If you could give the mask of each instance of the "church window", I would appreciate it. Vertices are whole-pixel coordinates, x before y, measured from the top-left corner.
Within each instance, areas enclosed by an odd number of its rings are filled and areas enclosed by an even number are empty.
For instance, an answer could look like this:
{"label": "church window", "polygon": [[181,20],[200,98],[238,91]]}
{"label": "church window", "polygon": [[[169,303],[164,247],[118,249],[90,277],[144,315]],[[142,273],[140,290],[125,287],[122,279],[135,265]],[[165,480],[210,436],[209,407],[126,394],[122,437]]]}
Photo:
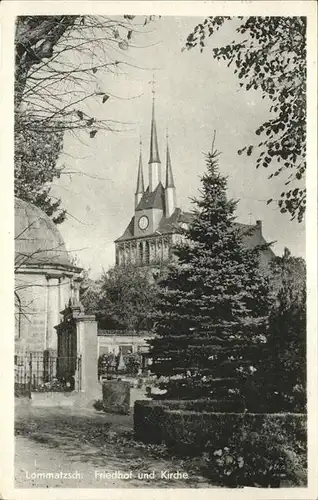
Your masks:
{"label": "church window", "polygon": [[149,243],[150,242],[146,241],[145,248],[145,264],[149,264],[150,260],[150,252]]}
{"label": "church window", "polygon": [[141,264],[143,261],[143,249],[142,242],[140,242],[138,246],[138,259]]}

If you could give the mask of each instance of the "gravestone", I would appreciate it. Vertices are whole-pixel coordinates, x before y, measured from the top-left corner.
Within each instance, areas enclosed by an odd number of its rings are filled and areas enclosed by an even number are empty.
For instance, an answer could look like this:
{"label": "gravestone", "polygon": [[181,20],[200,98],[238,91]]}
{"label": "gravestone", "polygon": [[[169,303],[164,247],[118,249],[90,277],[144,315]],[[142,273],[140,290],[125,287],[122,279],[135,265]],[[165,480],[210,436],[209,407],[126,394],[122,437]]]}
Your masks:
{"label": "gravestone", "polygon": [[108,380],[103,382],[103,405],[104,411],[111,413],[128,414],[130,407],[130,382],[114,380]]}

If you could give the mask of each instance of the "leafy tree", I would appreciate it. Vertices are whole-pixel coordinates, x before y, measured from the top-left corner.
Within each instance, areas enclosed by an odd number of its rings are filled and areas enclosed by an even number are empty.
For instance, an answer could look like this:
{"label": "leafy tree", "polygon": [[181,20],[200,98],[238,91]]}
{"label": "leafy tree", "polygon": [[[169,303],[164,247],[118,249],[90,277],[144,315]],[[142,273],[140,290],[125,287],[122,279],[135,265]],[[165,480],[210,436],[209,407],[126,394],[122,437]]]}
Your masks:
{"label": "leafy tree", "polygon": [[[263,368],[256,374],[254,401],[261,399],[261,403],[272,411],[289,411],[304,412],[306,405],[306,279],[305,262],[300,258],[293,257],[286,248],[284,255],[275,259],[272,263],[271,270],[271,280],[275,301],[269,319],[269,332],[265,348]],[[259,390],[266,384],[266,391]]]}
{"label": "leafy tree", "polygon": [[[260,143],[248,145],[237,153],[245,152],[249,157],[255,148],[258,153],[256,167],[272,168],[269,179],[284,174],[286,189],[281,194],[278,204],[282,213],[289,213],[292,219],[297,218],[300,223],[304,216],[306,201],[306,191],[303,183],[306,166],[306,17],[272,17],[239,17],[240,23],[236,30],[236,38],[232,42],[221,47],[213,47],[213,57],[220,61],[224,61],[232,68],[240,81],[240,85],[244,90],[259,89],[262,93],[263,98],[267,97],[270,101],[271,118],[259,126],[255,132],[260,138]],[[187,39],[186,45],[188,49],[198,46],[202,52],[209,38],[224,25],[234,19],[226,17],[209,17],[197,25]],[[269,199],[267,203],[274,201]]]}
{"label": "leafy tree", "polygon": [[131,330],[137,332],[143,329],[149,329],[151,326],[151,318],[156,296],[156,285],[150,277],[149,272],[146,268],[141,268],[132,264],[122,266],[117,266],[104,273],[100,280],[91,282],[87,285],[87,289],[82,293],[81,300],[86,312],[95,314],[100,326],[106,328],[112,328],[126,330]]}
{"label": "leafy tree", "polygon": [[290,302],[301,304],[303,300],[303,292],[306,287],[306,265],[304,259],[300,257],[296,257],[292,256],[288,248],[285,248],[282,257],[276,256],[271,262],[269,271],[270,275],[272,292],[276,300],[278,306],[279,304],[279,298],[278,296],[282,290],[286,290],[286,292],[290,297]]}
{"label": "leafy tree", "polygon": [[227,179],[217,172],[218,154],[213,148],[206,156],[207,172],[202,178],[202,197],[195,200],[194,219],[188,230],[183,231],[185,241],[175,247],[176,261],[171,264],[167,277],[159,282],[160,289],[156,307],[156,336],[150,343],[153,362],[152,369],[157,376],[169,377],[161,386],[167,390],[164,397],[189,399],[206,398],[221,400],[228,399],[239,405],[245,403],[245,382],[257,369],[263,339],[266,332],[269,307],[268,280],[259,269],[258,255],[260,248],[248,249],[243,245],[242,234],[234,223],[236,202],[226,198]]}

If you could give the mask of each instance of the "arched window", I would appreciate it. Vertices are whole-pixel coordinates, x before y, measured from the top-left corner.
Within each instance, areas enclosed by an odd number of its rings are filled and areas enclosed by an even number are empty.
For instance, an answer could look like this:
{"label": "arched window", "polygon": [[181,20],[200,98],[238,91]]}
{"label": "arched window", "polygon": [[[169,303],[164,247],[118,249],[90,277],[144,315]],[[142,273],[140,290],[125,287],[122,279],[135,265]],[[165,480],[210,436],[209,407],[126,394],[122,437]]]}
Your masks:
{"label": "arched window", "polygon": [[138,249],[138,257],[139,263],[142,263],[143,261],[143,247],[142,242],[139,242]]}
{"label": "arched window", "polygon": [[150,248],[149,243],[150,242],[146,241],[145,248],[145,257],[144,255],[145,264],[149,264],[150,260]]}

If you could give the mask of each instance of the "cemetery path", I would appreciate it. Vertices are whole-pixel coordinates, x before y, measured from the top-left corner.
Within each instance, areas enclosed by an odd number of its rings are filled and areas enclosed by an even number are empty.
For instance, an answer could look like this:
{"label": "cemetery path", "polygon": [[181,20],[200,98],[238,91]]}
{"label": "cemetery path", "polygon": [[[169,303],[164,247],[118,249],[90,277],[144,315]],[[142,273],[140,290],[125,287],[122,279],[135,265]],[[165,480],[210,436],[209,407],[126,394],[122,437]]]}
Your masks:
{"label": "cemetery path", "polygon": [[[134,441],[132,433],[132,415],[117,415],[101,413],[91,410],[81,410],[70,408],[38,408],[27,406],[18,406],[15,411],[15,483],[17,488],[28,488],[32,487],[47,488],[55,487],[68,488],[212,488],[210,484],[200,475],[199,469],[194,467],[193,462],[170,456],[164,447],[147,445]],[[175,477],[169,477],[169,473],[174,473]]]}

